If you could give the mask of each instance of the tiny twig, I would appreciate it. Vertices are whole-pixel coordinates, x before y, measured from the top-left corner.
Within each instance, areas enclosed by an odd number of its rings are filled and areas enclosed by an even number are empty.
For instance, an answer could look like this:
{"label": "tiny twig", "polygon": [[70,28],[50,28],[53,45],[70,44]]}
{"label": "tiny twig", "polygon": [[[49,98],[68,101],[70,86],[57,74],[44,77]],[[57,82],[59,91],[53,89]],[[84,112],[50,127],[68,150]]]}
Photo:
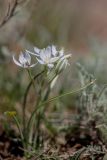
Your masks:
{"label": "tiny twig", "polygon": [[0,23],[0,27],[1,27],[12,17],[13,17],[15,11],[17,6],[18,5],[17,0],[14,0],[13,3],[9,2],[8,1],[8,5],[7,9],[6,14],[3,19]]}
{"label": "tiny twig", "polygon": [[23,0],[19,1],[20,0],[8,0],[7,9],[6,13],[4,17],[0,23],[0,28],[4,26],[15,14],[15,11],[18,6],[22,3],[23,3],[27,2],[26,3],[30,0],[27,0],[23,2]]}

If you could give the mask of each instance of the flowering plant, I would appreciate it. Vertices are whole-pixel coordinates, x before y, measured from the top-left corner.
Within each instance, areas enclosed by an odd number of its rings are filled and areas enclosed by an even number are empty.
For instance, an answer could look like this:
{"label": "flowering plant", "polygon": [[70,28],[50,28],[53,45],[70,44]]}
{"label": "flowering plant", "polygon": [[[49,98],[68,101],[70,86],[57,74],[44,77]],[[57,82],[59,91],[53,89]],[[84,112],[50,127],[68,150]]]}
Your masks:
{"label": "flowering plant", "polygon": [[[52,45],[42,49],[38,49],[37,47],[34,47],[34,52],[27,50],[19,55],[19,59],[17,60],[15,55],[13,55],[13,60],[15,64],[27,70],[28,74],[30,78],[30,83],[29,83],[25,92],[23,103],[23,109],[22,128],[19,121],[18,120],[15,112],[7,112],[5,113],[13,117],[17,125],[23,145],[24,149],[25,149],[31,152],[32,148],[37,149],[39,147],[40,143],[40,136],[39,138],[41,120],[43,120],[45,116],[45,107],[47,103],[54,101],[64,96],[73,94],[77,93],[82,90],[94,83],[92,82],[82,87],[82,88],[72,91],[50,98],[49,97],[50,93],[56,82],[60,73],[69,65],[68,59],[71,57],[71,54],[66,54],[64,53],[64,49],[58,50],[57,50],[56,46]],[[32,111],[28,120],[26,118],[26,106],[27,98],[31,85],[34,89],[34,93],[39,87],[38,92],[38,96],[36,99],[35,105],[34,106],[34,110]],[[35,75],[36,76],[32,75],[32,74],[30,69],[35,67],[39,65],[43,66],[43,70]],[[38,82],[36,87],[36,81],[40,76],[40,81],[38,85]],[[31,60],[33,56],[34,58],[34,62],[32,65]]]}

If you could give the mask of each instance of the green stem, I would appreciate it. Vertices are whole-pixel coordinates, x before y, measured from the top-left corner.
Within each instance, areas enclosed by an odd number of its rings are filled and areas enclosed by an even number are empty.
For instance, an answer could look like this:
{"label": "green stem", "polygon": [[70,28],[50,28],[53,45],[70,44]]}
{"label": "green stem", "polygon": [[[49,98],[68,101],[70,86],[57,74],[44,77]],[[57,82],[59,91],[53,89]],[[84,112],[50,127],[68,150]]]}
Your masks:
{"label": "green stem", "polygon": [[52,98],[50,98],[50,99],[45,101],[41,103],[39,104],[41,105],[38,105],[31,115],[31,116],[28,122],[27,129],[29,133],[29,128],[33,117],[38,110],[39,109],[44,105],[48,103],[53,101],[58,100],[58,99],[68,95],[72,95],[77,93],[85,89],[91,85],[95,82],[95,80],[85,85],[81,88],[73,91],[67,92],[58,96],[56,96]]}
{"label": "green stem", "polygon": [[15,121],[20,134],[22,142],[24,142],[24,137],[22,131],[20,127],[20,124],[18,120],[14,115],[13,117],[14,121]]}
{"label": "green stem", "polygon": [[[23,130],[24,132],[26,127],[25,124],[25,117],[26,103],[27,99],[30,89],[32,85],[32,81],[31,80],[27,87],[25,93],[23,103]],[[35,81],[44,71],[45,70],[42,71],[33,77],[33,81]]]}
{"label": "green stem", "polygon": [[[34,138],[34,142],[33,140],[34,144],[34,146],[33,144],[34,148],[38,148],[39,144],[39,139],[40,127],[41,117],[44,117],[44,113],[45,113],[44,109],[39,113],[37,115],[37,121],[36,126],[34,132],[35,133]],[[49,86],[43,99],[43,101],[47,100],[48,97],[50,92],[50,86]]]}
{"label": "green stem", "polygon": [[[38,137],[36,139],[38,139],[38,144],[39,142],[39,136],[38,136],[39,130],[40,118],[41,120],[40,115],[42,114],[38,113],[38,115],[34,115],[36,116],[32,118],[32,123],[30,125],[29,130],[28,134],[29,132],[28,138],[30,143],[34,142],[33,139],[33,134],[34,132],[34,137]],[[41,84],[39,92],[39,96],[37,101],[34,107],[35,109],[37,105],[38,106],[41,102],[41,98],[42,96],[41,93],[42,95],[42,90],[44,85],[44,81],[45,82],[43,78],[41,81]],[[35,121],[36,121],[36,125],[34,126]],[[45,76],[45,71],[44,73],[44,78]]]}
{"label": "green stem", "polygon": [[31,72],[27,67],[27,71],[29,75],[29,76],[35,90],[35,83],[33,78],[32,77]]}

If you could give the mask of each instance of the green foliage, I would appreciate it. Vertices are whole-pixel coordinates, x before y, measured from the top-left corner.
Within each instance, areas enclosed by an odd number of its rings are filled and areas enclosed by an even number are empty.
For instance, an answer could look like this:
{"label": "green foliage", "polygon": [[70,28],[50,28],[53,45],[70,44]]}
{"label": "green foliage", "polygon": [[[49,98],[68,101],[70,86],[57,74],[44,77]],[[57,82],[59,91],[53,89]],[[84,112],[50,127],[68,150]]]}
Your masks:
{"label": "green foliage", "polygon": [[[99,130],[100,130],[101,133],[104,139],[107,140],[107,100],[106,102],[107,94],[107,85],[103,84],[105,85],[100,86],[95,82],[93,85],[87,88],[81,92],[81,93],[78,97],[76,103],[78,110],[79,115],[80,117],[80,121],[85,121],[85,125],[86,127],[88,123],[89,124],[93,122],[95,128]],[[80,82],[82,86],[86,83],[91,81],[95,79],[93,75],[89,73],[88,72],[82,65],[78,63],[77,65],[79,72]]]}

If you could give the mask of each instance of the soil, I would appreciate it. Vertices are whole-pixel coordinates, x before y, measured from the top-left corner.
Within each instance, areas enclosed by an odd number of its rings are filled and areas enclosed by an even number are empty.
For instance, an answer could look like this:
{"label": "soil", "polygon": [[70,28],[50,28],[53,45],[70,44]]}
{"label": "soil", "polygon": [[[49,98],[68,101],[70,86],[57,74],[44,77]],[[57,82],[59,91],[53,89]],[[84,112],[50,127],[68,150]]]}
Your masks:
{"label": "soil", "polygon": [[23,151],[19,148],[22,148],[23,147],[18,137],[14,135],[16,134],[15,133],[12,129],[11,132],[7,133],[7,131],[6,133],[2,126],[1,124],[0,126],[0,160],[20,160],[21,158],[22,156],[23,158]]}
{"label": "soil", "polygon": [[[46,156],[49,155],[49,156],[56,152],[57,152],[57,154],[60,158],[62,160],[70,160],[73,155],[80,152],[81,156],[77,159],[75,157],[75,160],[91,160],[91,158],[92,154],[93,154],[95,158],[94,160],[103,160],[104,154],[104,145],[99,138],[97,134],[97,131],[93,130],[95,131],[92,130],[89,132],[77,130],[71,135],[69,132],[64,138],[65,138],[65,142],[63,143],[63,136],[62,139],[62,143],[61,140],[59,145],[57,141],[57,138],[55,138],[51,139],[51,147],[50,149],[43,151],[41,151],[42,155]],[[23,147],[21,141],[20,142],[18,135],[17,137],[15,131],[11,130],[8,134],[3,128],[1,124],[0,126],[0,160],[26,160],[23,155],[24,155],[23,151]],[[87,146],[90,146],[88,145],[100,147],[100,151],[97,151],[94,147],[87,150]],[[33,160],[40,160],[40,157],[42,156],[35,155],[30,159]],[[52,143],[55,144],[56,144],[57,148],[58,149],[52,148]],[[35,158],[36,157],[38,158]]]}

